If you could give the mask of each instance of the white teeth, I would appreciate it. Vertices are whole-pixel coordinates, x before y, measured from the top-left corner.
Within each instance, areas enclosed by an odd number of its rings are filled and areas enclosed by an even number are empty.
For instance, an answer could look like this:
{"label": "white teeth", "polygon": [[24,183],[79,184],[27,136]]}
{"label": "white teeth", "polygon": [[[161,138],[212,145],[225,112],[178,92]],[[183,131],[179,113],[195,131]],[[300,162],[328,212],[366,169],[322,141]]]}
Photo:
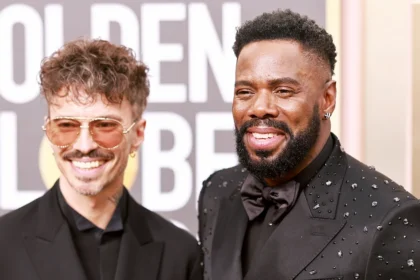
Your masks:
{"label": "white teeth", "polygon": [[252,133],[253,137],[257,139],[269,139],[275,136],[275,134],[273,133]]}
{"label": "white teeth", "polygon": [[83,169],[87,169],[96,168],[104,164],[104,161],[96,161],[86,162],[72,161],[73,165],[79,168]]}

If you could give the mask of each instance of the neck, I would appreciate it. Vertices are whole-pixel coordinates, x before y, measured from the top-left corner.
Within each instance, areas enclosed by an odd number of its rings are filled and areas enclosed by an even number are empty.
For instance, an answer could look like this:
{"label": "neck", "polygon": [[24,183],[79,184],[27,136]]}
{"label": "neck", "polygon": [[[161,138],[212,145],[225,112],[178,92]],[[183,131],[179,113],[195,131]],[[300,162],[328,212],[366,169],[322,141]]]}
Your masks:
{"label": "neck", "polygon": [[330,137],[330,133],[321,133],[317,141],[314,146],[308,154],[308,156],[293,170],[286,175],[279,178],[265,178],[264,180],[267,185],[268,186],[272,187],[277,186],[286,182],[289,181],[296,176],[310,164],[320,153],[327,142],[329,137]]}
{"label": "neck", "polygon": [[111,219],[114,212],[123,193],[123,183],[113,186],[108,186],[94,196],[89,196],[78,193],[74,188],[70,186],[65,178],[60,178],[60,189],[68,205],[99,228],[105,229]]}

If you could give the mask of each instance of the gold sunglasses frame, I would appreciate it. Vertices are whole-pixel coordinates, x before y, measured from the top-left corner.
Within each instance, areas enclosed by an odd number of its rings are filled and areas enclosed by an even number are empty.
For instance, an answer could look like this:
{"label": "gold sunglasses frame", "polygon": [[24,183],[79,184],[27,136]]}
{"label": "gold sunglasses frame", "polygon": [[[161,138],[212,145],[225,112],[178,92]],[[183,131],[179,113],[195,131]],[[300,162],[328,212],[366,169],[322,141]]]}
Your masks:
{"label": "gold sunglasses frame", "polygon": [[[69,120],[84,121],[88,121],[88,125],[87,126],[82,124],[80,126],[81,129],[85,128],[88,129],[91,136],[92,141],[93,141],[100,147],[104,149],[110,150],[115,149],[119,147],[123,141],[123,140],[117,145],[111,148],[107,148],[103,147],[100,145],[94,140],[92,131],[88,128],[90,128],[89,124],[93,121],[104,120],[109,120],[114,121],[120,124],[123,129],[122,134],[125,135],[131,130],[138,121],[138,119],[137,119],[126,129],[124,129],[124,125],[119,121],[112,118],[104,117],[91,118],[77,117],[68,117],[64,116],[62,117],[58,117],[52,118],[52,119],[48,117],[44,125],[42,125],[42,129],[45,133],[48,139],[47,130],[46,126],[48,122],[62,119]],[[57,147],[62,148],[66,148],[74,144],[78,139],[80,135],[80,130],[75,140],[71,143],[67,145],[62,146],[56,145],[49,140],[51,144]]]}

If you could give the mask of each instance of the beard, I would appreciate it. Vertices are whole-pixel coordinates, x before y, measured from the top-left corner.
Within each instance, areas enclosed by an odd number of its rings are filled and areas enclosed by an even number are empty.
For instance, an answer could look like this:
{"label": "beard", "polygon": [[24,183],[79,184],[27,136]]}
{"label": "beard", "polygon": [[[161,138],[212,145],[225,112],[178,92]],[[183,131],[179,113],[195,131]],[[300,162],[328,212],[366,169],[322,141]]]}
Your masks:
{"label": "beard", "polygon": [[[257,177],[261,179],[267,179],[282,178],[303,162],[316,142],[320,132],[320,118],[318,114],[319,106],[316,104],[313,109],[312,116],[306,129],[294,135],[290,127],[285,122],[268,119],[252,119],[244,123],[240,129],[235,128],[236,145],[236,149],[240,163],[250,172]],[[273,151],[261,150],[254,151],[259,160],[253,160],[246,148],[244,141],[244,137],[248,128],[262,125],[282,130],[290,139],[282,152],[273,158],[268,158],[273,155]]]}

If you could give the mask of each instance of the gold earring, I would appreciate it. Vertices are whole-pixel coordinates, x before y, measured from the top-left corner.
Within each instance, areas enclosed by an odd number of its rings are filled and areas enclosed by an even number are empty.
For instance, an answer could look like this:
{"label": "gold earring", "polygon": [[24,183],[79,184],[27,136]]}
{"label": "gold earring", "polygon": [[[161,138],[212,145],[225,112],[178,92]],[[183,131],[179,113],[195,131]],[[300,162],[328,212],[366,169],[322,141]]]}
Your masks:
{"label": "gold earring", "polygon": [[136,152],[134,151],[130,153],[130,157],[133,158],[136,156]]}

